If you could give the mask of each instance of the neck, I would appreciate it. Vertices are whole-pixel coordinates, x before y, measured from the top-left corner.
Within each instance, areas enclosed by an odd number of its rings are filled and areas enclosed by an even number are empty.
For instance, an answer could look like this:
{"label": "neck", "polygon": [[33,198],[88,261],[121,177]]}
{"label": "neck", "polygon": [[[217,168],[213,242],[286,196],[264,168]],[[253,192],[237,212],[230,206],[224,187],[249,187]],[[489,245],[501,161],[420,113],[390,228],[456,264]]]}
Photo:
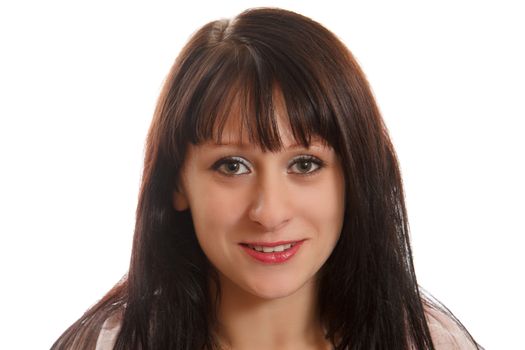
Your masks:
{"label": "neck", "polygon": [[324,337],[323,328],[319,321],[317,303],[317,287],[316,282],[309,282],[291,295],[274,299],[263,299],[245,291],[221,275],[220,281],[221,285],[221,298],[218,306],[216,332],[222,348],[227,349],[239,350],[248,349],[252,350],[265,349],[330,349],[329,343]]}

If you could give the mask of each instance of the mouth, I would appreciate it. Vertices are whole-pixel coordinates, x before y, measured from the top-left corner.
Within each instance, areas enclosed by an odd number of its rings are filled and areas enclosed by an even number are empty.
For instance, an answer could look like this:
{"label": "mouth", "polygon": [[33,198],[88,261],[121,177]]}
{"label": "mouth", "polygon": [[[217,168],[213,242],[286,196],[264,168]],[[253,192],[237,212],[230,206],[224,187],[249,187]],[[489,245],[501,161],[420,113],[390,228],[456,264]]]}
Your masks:
{"label": "mouth", "polygon": [[282,252],[292,248],[294,246],[300,242],[298,241],[292,241],[294,242],[282,243],[279,242],[275,243],[242,243],[240,244],[244,246],[252,249],[256,251],[265,253]]}
{"label": "mouth", "polygon": [[260,262],[267,264],[277,264],[286,262],[295,255],[305,240],[300,240],[298,241],[263,242],[244,242],[239,244],[248,255]]}

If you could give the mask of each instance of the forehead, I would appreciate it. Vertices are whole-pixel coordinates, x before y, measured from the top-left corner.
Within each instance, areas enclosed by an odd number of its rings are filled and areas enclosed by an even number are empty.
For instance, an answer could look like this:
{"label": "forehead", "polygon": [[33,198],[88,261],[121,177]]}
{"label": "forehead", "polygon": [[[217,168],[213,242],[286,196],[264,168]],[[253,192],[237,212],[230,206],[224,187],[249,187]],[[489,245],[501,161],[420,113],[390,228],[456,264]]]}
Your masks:
{"label": "forehead", "polygon": [[245,92],[239,90],[213,119],[213,131],[207,138],[201,139],[201,143],[220,145],[226,144],[244,146],[256,146],[264,150],[277,151],[283,147],[287,148],[291,146],[300,145],[308,147],[311,142],[328,144],[316,131],[303,127],[308,116],[295,117],[295,125],[293,125],[282,93],[278,88],[274,88],[272,93],[271,100],[260,109],[254,108],[253,102],[246,98]]}
{"label": "forehead", "polygon": [[[215,144],[229,144],[248,145],[254,143],[253,136],[251,136],[250,131],[253,133],[250,129],[249,120],[243,119],[241,113],[230,113],[223,123],[223,126],[219,128],[214,128],[213,140]],[[273,114],[273,118],[278,136],[281,144],[286,145],[286,144],[295,143],[295,139],[289,121],[286,110],[283,104],[278,104],[274,107]]]}

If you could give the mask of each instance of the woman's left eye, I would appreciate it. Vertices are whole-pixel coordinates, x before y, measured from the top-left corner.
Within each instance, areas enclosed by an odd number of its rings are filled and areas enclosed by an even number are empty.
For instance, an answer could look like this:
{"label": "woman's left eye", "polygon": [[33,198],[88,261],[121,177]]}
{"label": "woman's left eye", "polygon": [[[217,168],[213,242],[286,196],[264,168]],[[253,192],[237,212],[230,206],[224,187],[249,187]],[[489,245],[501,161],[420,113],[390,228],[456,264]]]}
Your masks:
{"label": "woman's left eye", "polygon": [[289,172],[304,175],[309,175],[318,171],[323,167],[323,162],[319,159],[313,156],[300,156],[291,161],[289,168],[293,170]]}

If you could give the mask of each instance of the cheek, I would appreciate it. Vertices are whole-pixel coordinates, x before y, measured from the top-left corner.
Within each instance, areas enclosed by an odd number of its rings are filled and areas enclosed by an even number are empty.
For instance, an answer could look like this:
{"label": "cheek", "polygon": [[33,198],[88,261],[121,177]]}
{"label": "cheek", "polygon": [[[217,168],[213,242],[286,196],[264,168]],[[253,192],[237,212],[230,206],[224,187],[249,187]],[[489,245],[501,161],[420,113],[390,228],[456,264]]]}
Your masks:
{"label": "cheek", "polygon": [[344,216],[344,196],[345,192],[343,179],[335,177],[331,177],[313,188],[304,192],[297,198],[297,202],[301,209],[304,217],[310,220],[313,225],[315,225],[320,235],[327,235],[331,236],[336,240],[338,237],[341,229]]}
{"label": "cheek", "polygon": [[190,199],[190,207],[197,236],[210,238],[210,236],[216,238],[225,236],[235,224],[239,222],[244,211],[244,203],[242,194],[230,189],[226,190],[219,186],[197,186],[196,191],[192,191],[193,195]]}

